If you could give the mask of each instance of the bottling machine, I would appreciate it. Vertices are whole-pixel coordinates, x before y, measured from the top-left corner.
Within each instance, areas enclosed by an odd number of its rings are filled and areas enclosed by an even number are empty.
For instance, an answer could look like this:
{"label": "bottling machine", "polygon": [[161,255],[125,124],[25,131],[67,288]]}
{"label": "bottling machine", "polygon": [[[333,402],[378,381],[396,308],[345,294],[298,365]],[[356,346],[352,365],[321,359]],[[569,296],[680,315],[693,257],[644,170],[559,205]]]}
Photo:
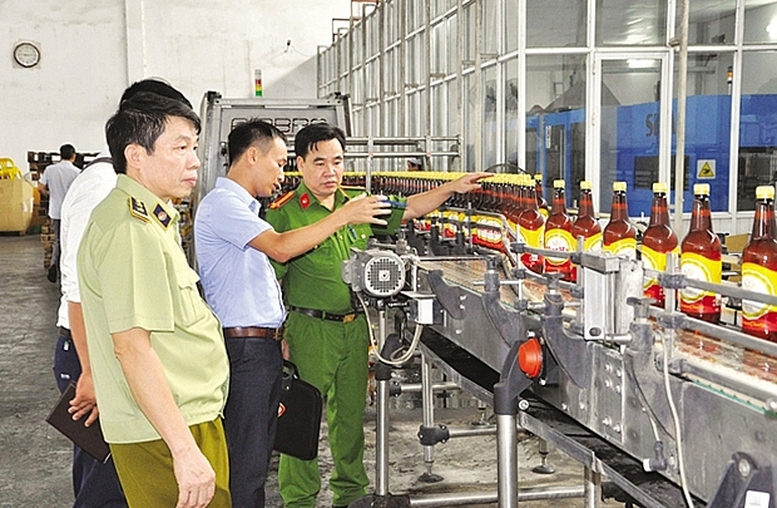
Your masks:
{"label": "bottling machine", "polygon": [[[382,358],[391,358],[401,341],[384,327],[382,317],[391,305],[406,305],[416,328],[410,348],[417,343],[424,360],[444,370],[463,389],[492,405],[497,420],[498,490],[497,494],[430,498],[390,495],[387,470],[389,377],[378,370],[378,451],[375,494],[356,506],[449,506],[474,502],[498,501],[500,507],[514,507],[523,499],[583,496],[587,507],[598,506],[604,477],[630,505],[644,508],[703,506],[711,508],[774,507],[772,462],[777,456],[777,386],[774,375],[777,345],[746,335],[733,326],[712,324],[675,312],[675,291],[689,288],[716,292],[734,308],[745,298],[777,306],[777,298],[744,290],[731,283],[711,284],[688,279],[673,269],[677,261],[670,259],[667,272],[645,271],[640,261],[581,251],[565,253],[530,248],[516,241],[505,218],[488,212],[506,249],[490,251],[460,242],[476,227],[469,219],[476,213],[471,207],[442,214],[423,243],[413,225],[396,243],[377,244],[346,261],[342,274],[364,305],[378,316]],[[521,427],[582,463],[586,478],[581,488],[519,490],[516,465],[517,428]],[[522,267],[519,254],[527,252],[540,256],[569,256],[578,267],[578,281],[573,284],[559,279],[559,274],[537,274]],[[448,428],[433,425],[427,416],[431,390],[429,373],[422,373],[425,421],[418,434],[422,445],[429,447],[450,437]],[[666,309],[655,307],[642,295],[645,276],[657,278],[667,294]],[[457,242],[437,233],[451,224],[463,233]]]}

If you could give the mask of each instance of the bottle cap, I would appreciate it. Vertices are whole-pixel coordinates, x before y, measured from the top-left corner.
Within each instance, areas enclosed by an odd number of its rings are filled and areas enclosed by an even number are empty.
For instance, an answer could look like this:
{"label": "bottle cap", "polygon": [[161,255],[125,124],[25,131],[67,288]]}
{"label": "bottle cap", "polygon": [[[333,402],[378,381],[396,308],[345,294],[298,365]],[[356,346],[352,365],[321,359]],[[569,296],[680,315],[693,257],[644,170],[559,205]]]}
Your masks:
{"label": "bottle cap", "polygon": [[541,173],[536,173],[533,178],[534,178],[535,181],[540,181],[540,183],[543,179],[543,177]]}
{"label": "bottle cap", "polygon": [[584,180],[580,182],[580,189],[587,190],[592,190],[593,187],[591,182],[586,180]]}
{"label": "bottle cap", "polygon": [[694,184],[693,189],[694,196],[695,195],[704,195],[709,196],[710,194],[710,188],[709,184]]}
{"label": "bottle cap", "polygon": [[652,187],[653,194],[654,193],[662,193],[666,194],[667,192],[667,187],[666,183],[660,182],[655,182]]}
{"label": "bottle cap", "polygon": [[618,192],[618,191],[625,192],[626,192],[627,188],[627,182],[621,181],[617,181],[613,183],[613,191]]}
{"label": "bottle cap", "polygon": [[767,186],[758,186],[756,189],[756,199],[760,200],[765,199],[774,199],[775,193],[775,188],[769,185]]}
{"label": "bottle cap", "polygon": [[565,187],[565,180],[557,179],[559,180],[554,180],[553,185],[554,189],[564,189]]}

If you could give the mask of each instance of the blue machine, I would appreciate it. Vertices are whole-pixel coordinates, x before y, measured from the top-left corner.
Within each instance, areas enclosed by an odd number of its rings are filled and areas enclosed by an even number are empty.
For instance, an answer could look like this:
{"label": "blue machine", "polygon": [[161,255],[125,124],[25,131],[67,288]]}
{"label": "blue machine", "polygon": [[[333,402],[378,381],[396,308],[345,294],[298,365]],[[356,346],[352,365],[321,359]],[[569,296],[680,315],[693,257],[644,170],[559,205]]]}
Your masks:
{"label": "blue machine", "polygon": [[[619,180],[628,182],[629,211],[631,216],[649,215],[652,197],[652,183],[658,180],[659,102],[624,106],[604,106],[602,113],[602,138],[605,142],[602,157],[602,188],[607,189],[611,181]],[[731,95],[701,95],[688,97],[686,126],[684,211],[689,213],[692,202],[692,188],[697,182],[710,184],[712,211],[729,211]],[[568,181],[568,193],[574,201],[577,197],[577,183],[584,178],[585,128],[585,109],[574,109],[568,111],[538,114],[527,118],[527,166],[544,175],[547,188],[556,177]],[[771,153],[777,151],[777,95],[744,95],[741,102],[738,202],[739,210],[753,209],[754,190],[756,186],[775,182],[776,177]],[[599,197],[603,212],[609,209],[610,191]],[[617,146],[608,146],[605,140],[616,139]],[[673,133],[673,154],[675,138]]]}

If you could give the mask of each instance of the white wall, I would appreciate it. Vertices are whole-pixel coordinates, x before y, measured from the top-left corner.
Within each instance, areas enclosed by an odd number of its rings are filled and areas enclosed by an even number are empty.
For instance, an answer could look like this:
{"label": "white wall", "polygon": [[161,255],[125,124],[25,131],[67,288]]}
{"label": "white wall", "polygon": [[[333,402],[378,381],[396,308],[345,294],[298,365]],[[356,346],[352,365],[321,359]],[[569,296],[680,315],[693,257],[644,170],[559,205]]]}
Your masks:
{"label": "white wall", "polygon": [[[0,0],[0,157],[11,157],[23,171],[27,171],[27,151],[56,151],[61,144],[70,142],[81,152],[100,151],[104,145],[103,128],[125,86],[144,77],[157,76],[165,78],[184,93],[198,110],[204,92],[214,90],[229,98],[253,97],[254,69],[263,69],[264,98],[307,98],[316,96],[316,46],[331,44],[332,18],[347,18],[350,14],[350,0],[293,0],[282,2],[271,0],[104,0],[97,2],[86,0]],[[23,69],[13,63],[13,47],[19,40],[31,40],[39,45],[42,55],[40,64],[32,69]]]}

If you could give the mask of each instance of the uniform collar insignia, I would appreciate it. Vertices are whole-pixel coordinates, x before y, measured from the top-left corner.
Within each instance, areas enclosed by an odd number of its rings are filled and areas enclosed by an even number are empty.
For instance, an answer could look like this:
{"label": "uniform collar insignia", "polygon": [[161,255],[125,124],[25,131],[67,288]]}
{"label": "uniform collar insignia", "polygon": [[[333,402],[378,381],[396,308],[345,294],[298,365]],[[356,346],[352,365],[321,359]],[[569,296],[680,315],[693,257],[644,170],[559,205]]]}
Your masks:
{"label": "uniform collar insignia", "polygon": [[171,221],[171,217],[169,215],[165,210],[160,203],[157,203],[153,211],[153,215],[162,226],[166,229],[169,225]]}
{"label": "uniform collar insignia", "polygon": [[131,215],[136,218],[140,220],[145,222],[149,222],[149,218],[148,213],[146,209],[145,204],[134,197],[130,196],[128,200],[129,207]]}
{"label": "uniform collar insignia", "polygon": [[310,204],[311,203],[310,198],[307,192],[301,195],[299,199],[302,209],[305,210]]}

